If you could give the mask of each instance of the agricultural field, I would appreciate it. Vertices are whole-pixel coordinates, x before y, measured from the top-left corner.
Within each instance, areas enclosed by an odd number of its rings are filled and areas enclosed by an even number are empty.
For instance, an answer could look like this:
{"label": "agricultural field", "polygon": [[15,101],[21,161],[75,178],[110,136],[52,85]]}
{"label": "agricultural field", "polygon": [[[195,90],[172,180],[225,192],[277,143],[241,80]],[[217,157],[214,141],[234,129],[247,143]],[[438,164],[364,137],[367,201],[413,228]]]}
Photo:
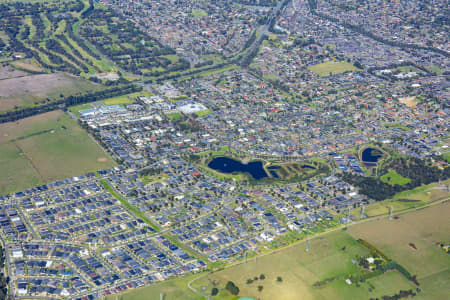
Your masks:
{"label": "agricultural field", "polygon": [[205,298],[195,293],[187,288],[188,282],[200,275],[193,275],[187,277],[174,279],[164,282],[157,284],[135,289],[117,296],[116,295],[112,296],[106,297],[106,300],[114,300],[118,299],[123,300],[160,300],[161,293],[164,300],[177,300],[181,299],[186,300],[204,300]]}
{"label": "agricultural field", "polygon": [[17,69],[10,66],[6,66],[4,67],[0,67],[0,80],[2,80],[20,77],[28,75],[28,73],[21,70],[17,70]]}
{"label": "agricultural field", "polygon": [[3,170],[0,174],[0,194],[5,194],[64,178],[84,174],[90,171],[109,168],[115,165],[109,155],[103,151],[89,135],[73,120],[61,111],[54,111],[21,120],[13,123],[7,123],[0,125],[0,160]]}
{"label": "agricultural field", "polygon": [[309,70],[313,72],[318,74],[320,76],[326,76],[338,74],[348,72],[355,71],[359,71],[360,69],[349,63],[344,61],[340,61],[342,62],[327,62],[308,67]]}
{"label": "agricultural field", "polygon": [[101,90],[105,88],[98,84],[69,75],[61,73],[53,73],[51,74],[44,74],[30,75],[0,80],[0,112],[11,110],[17,107],[28,107],[37,104],[42,104],[48,101],[57,100],[70,95],[77,95]]}
{"label": "agricultural field", "polygon": [[[354,282],[350,285],[344,282],[352,275],[357,276],[364,274],[362,268],[352,263],[352,259],[356,260],[358,256],[369,256],[369,250],[360,244],[345,231],[340,230],[313,239],[310,243],[310,252],[305,252],[305,242],[260,258],[248,260],[246,264],[235,266],[225,270],[210,274],[194,282],[192,286],[200,290],[210,291],[214,287],[219,288],[220,292],[216,299],[233,299],[222,289],[228,281],[233,281],[240,289],[239,296],[263,300],[268,299],[298,299],[298,295],[302,295],[302,299],[351,299],[368,299],[397,293],[400,289],[411,289],[415,286],[396,271],[386,273],[367,280],[357,286]],[[327,280],[330,282],[318,286],[314,285]],[[259,285],[263,287],[262,291],[257,290]],[[265,276],[261,281],[261,274]],[[281,282],[276,278],[281,277]]]}
{"label": "agricultural field", "polygon": [[417,299],[445,299],[450,293],[450,287],[448,283],[450,272],[450,256],[440,248],[436,246],[436,242],[448,242],[450,227],[448,220],[450,213],[450,203],[446,202],[441,204],[400,215],[390,222],[387,218],[381,218],[355,226],[350,227],[348,232],[355,238],[362,238],[370,242],[385,254],[398,262],[412,273],[416,275],[423,293],[418,294]]}

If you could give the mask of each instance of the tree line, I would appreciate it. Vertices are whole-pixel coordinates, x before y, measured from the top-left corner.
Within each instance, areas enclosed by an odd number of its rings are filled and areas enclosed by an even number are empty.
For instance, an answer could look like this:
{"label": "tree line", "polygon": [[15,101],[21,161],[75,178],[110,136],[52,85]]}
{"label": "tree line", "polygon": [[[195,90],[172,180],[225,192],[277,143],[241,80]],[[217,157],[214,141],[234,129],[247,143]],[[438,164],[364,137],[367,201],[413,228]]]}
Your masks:
{"label": "tree line", "polygon": [[[2,272],[0,272],[0,299],[6,299],[7,297],[7,289],[9,281],[10,280],[8,276]],[[3,270],[4,270],[5,266],[5,252],[4,248],[0,246],[0,269]]]}
{"label": "tree line", "polygon": [[10,111],[0,114],[0,123],[11,122],[38,114],[44,113],[58,109],[80,104],[97,101],[101,100],[126,94],[134,93],[142,90],[142,87],[132,84],[129,85],[114,87],[100,91],[90,93],[82,95],[72,96],[72,95],[60,100],[54,101],[31,107],[24,108],[16,110]]}

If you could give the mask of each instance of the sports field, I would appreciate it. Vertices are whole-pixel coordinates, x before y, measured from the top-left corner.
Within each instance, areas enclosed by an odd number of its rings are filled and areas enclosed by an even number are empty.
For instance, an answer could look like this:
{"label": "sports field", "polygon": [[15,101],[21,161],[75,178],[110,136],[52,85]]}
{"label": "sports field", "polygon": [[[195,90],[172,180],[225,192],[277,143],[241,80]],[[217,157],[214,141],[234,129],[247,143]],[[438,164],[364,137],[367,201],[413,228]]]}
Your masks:
{"label": "sports field", "polygon": [[71,119],[61,111],[55,111],[35,116],[12,123],[0,124],[0,164],[2,168],[0,175],[0,194],[5,194],[59,179],[83,174],[87,172],[111,167],[115,165],[111,158],[96,143],[75,121]]}
{"label": "sports field", "polygon": [[344,61],[340,61],[342,62],[327,62],[308,67],[309,70],[313,72],[318,74],[320,76],[326,76],[338,74],[347,72],[352,71],[359,71],[360,69],[349,63]]}

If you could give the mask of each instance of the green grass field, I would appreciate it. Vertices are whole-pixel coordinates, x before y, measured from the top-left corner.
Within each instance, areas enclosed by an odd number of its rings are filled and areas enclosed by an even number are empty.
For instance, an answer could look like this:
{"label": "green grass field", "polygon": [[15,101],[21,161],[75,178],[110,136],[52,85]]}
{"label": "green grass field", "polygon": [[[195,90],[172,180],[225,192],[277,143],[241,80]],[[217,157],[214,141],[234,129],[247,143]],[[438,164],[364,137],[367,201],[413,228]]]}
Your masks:
{"label": "green grass field", "polygon": [[200,111],[194,114],[198,115],[196,116],[199,117],[203,117],[207,115],[212,113],[212,111],[208,109],[205,109],[207,110]]}
{"label": "green grass field", "polygon": [[[349,285],[345,283],[345,279],[349,278],[350,274],[362,274],[362,269],[351,262],[357,255],[364,256],[369,254],[369,250],[361,245],[347,233],[341,230],[313,239],[310,244],[310,252],[305,252],[305,242],[266,256],[250,260],[245,264],[238,265],[222,271],[208,275],[194,282],[193,286],[199,290],[209,291],[215,286],[221,290],[229,279],[234,282],[240,290],[239,296],[263,300],[270,299],[298,299],[299,295],[302,295],[301,299],[366,299],[380,297],[387,294],[394,294],[402,288],[407,289],[412,288],[412,284],[397,272],[390,272],[371,279],[357,287],[355,284]],[[321,287],[313,287],[314,283],[335,277],[339,278]],[[256,281],[247,285],[247,280],[259,275],[264,273],[265,279]],[[214,298],[220,300],[229,298],[225,292]],[[282,277],[282,283],[275,280],[278,276]],[[372,292],[368,292],[371,285],[376,287]],[[263,290],[259,293],[258,286],[263,285]]]}
{"label": "green grass field", "polygon": [[[122,294],[117,296],[117,299],[124,300],[160,300],[160,293],[162,293],[165,300],[203,300],[204,298],[191,291],[187,287],[187,283],[191,280],[199,276],[200,275],[192,275],[187,277],[175,279],[141,288],[136,289]],[[116,296],[114,295],[112,296],[106,297],[106,300],[116,300]]]}
{"label": "green grass field", "polygon": [[318,74],[320,76],[326,76],[338,74],[347,72],[352,71],[360,71],[360,69],[349,63],[344,61],[340,61],[342,62],[327,62],[312,66],[308,67],[309,70],[313,72]]}
{"label": "green grass field", "polygon": [[175,121],[179,120],[183,118],[183,115],[182,114],[178,112],[173,112],[175,113],[168,113],[167,112],[166,117],[169,119],[173,121]]}
{"label": "green grass field", "polygon": [[198,18],[208,16],[208,13],[206,11],[202,10],[193,10],[192,13],[193,16]]}
{"label": "green grass field", "polygon": [[392,185],[403,185],[407,184],[412,180],[409,178],[403,177],[394,170],[388,170],[390,171],[386,174],[380,177],[381,181],[388,183]]}
{"label": "green grass field", "polygon": [[[450,227],[448,220],[450,213],[450,203],[446,202],[437,205],[401,215],[396,219],[390,221],[386,218],[381,218],[355,226],[350,227],[349,233],[356,238],[363,238],[371,243],[391,258],[397,261],[411,273],[416,275],[424,293],[419,294],[419,299],[445,299],[450,293],[449,277],[450,273],[450,256],[434,244],[443,241],[448,242]],[[416,249],[410,246],[410,242],[415,245]]]}
{"label": "green grass field", "polygon": [[14,123],[7,123],[0,125],[0,160],[2,167],[0,174],[0,195],[24,189],[33,186],[72,176],[80,175],[90,171],[109,168],[115,165],[112,160],[80,126],[61,111],[56,111],[24,119]]}

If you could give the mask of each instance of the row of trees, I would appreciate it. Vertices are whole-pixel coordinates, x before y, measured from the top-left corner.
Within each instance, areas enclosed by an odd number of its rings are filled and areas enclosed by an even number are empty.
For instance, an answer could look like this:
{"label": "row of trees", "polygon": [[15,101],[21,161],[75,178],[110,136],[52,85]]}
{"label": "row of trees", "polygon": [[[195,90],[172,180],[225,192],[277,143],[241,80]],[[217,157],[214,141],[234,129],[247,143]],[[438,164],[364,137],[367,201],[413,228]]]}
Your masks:
{"label": "row of trees", "polygon": [[124,86],[114,87],[100,91],[99,91],[77,96],[69,96],[63,99],[34,106],[7,112],[0,114],[0,123],[4,123],[14,121],[38,114],[48,112],[60,108],[91,102],[97,101],[109,98],[141,91],[142,87],[135,85],[128,85]]}
{"label": "row of trees", "polygon": [[[9,281],[9,277],[8,277],[4,274],[1,271],[0,273],[0,299],[6,299],[7,295],[7,288]],[[0,246],[0,269],[3,270],[4,270],[5,259],[5,255],[3,247]]]}

